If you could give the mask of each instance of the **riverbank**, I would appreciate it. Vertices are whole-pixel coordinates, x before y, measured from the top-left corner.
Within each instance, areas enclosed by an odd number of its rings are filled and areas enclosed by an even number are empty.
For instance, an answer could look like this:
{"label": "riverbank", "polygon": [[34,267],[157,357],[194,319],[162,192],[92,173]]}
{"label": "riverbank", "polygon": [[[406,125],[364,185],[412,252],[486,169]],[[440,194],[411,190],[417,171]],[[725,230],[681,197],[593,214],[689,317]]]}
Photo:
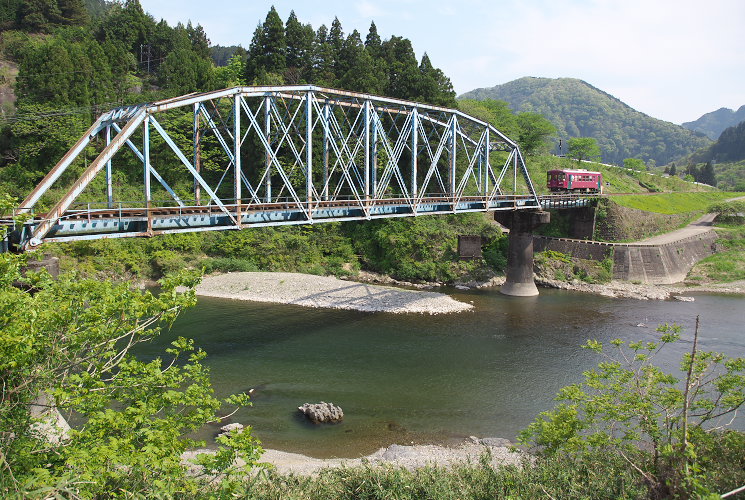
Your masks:
{"label": "riverbank", "polygon": [[[319,276],[296,273],[248,272],[236,272],[205,277],[195,292],[200,296],[252,301],[298,305],[306,307],[354,310],[368,312],[443,314],[467,311],[473,308],[472,304],[459,301],[443,293],[430,291],[444,285],[440,283],[417,284],[399,281],[378,274],[361,272],[356,281],[349,281],[327,276]],[[541,287],[575,291],[614,298],[628,298],[638,300],[688,300],[685,296],[698,293],[713,293],[745,295],[745,281],[690,286],[685,284],[667,285],[638,284],[618,281],[600,284],[588,283],[578,280],[570,282],[535,276],[536,284]],[[502,286],[505,277],[494,277],[488,281],[458,284],[454,287],[461,290]],[[403,288],[401,286],[420,288],[415,290]]]}
{"label": "riverbank", "polygon": [[311,275],[296,273],[246,272],[236,272],[205,277],[196,290],[197,295],[212,297],[251,301],[298,305],[307,307],[345,309],[372,312],[440,314],[466,311],[473,308],[472,304],[460,302],[442,293],[418,290],[409,290],[378,285],[341,280],[335,277]]}
{"label": "riverbank", "polygon": [[615,298],[628,298],[640,300],[667,300],[672,299],[685,300],[690,293],[714,293],[738,295],[745,295],[745,281],[738,281],[727,283],[717,283],[698,286],[692,286],[682,283],[670,285],[659,285],[639,284],[617,281],[613,281],[603,284],[595,284],[578,281],[570,282],[540,278],[536,277],[536,285],[544,287],[576,291]]}
{"label": "riverbank", "polygon": [[[341,459],[337,458],[319,459],[300,454],[268,449],[261,455],[260,462],[267,464],[281,474],[292,474],[306,476],[317,474],[321,469],[339,467],[354,467],[363,465],[400,467],[411,470],[431,465],[447,467],[460,463],[479,463],[480,459],[485,453],[489,454],[491,467],[519,464],[523,456],[521,451],[512,451],[511,444],[508,440],[499,438],[478,438],[473,436],[458,445],[451,447],[435,445],[416,445],[406,446],[394,444],[363,457],[352,459]],[[210,453],[211,450],[202,449],[185,452],[182,458],[185,463],[200,453]]]}

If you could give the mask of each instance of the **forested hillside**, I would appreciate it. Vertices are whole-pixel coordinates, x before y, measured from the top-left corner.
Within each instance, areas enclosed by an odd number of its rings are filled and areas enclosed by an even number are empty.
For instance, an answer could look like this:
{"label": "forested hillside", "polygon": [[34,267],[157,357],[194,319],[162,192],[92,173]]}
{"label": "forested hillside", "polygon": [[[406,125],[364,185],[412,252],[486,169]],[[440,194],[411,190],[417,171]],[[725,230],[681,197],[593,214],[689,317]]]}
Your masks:
{"label": "forested hillside", "polygon": [[745,120],[737,125],[728,128],[723,131],[716,142],[709,146],[691,155],[691,161],[698,162],[714,161],[718,163],[735,162],[745,159]]}
{"label": "forested hillside", "polygon": [[720,189],[740,191],[745,191],[745,120],[737,125],[728,128],[723,131],[715,143],[692,154],[689,159],[689,164],[703,163],[714,171],[717,185]]}
{"label": "forested hillside", "polygon": [[0,19],[3,29],[0,45],[0,70],[5,84],[3,94],[9,94],[0,123],[0,187],[20,197],[46,173],[101,112],[119,105],[160,99],[190,92],[211,90],[242,84],[289,84],[306,83],[385,95],[453,107],[455,97],[450,80],[433,65],[426,53],[418,62],[410,40],[396,35],[383,41],[372,23],[364,40],[357,30],[346,35],[338,18],[316,29],[299,21],[293,12],[284,23],[273,7],[256,29],[246,51],[236,47],[224,66],[216,66],[211,56],[227,57],[227,50],[211,50],[208,35],[200,25],[182,24],[171,26],[163,20],[157,21],[143,10],[138,1],[110,2],[102,0],[53,0],[36,2],[10,0],[0,3]]}
{"label": "forested hillside", "polygon": [[[478,99],[494,99],[506,101],[517,112],[537,112],[549,120],[557,127],[557,137],[564,145],[569,137],[594,137],[601,147],[603,161],[620,164],[627,158],[640,158],[647,163],[651,160],[660,165],[679,159],[710,143],[703,134],[692,132],[680,126],[650,117],[633,109],[616,98],[580,80],[568,78],[553,79],[525,77],[508,83],[490,88],[477,89],[464,94],[459,98]],[[554,152],[558,152],[558,142]]]}
{"label": "forested hillside", "polygon": [[722,132],[727,128],[736,125],[745,120],[745,104],[736,111],[728,108],[721,108],[717,110],[703,115],[695,121],[682,123],[682,126],[690,130],[701,132],[705,134],[713,140],[717,140]]}

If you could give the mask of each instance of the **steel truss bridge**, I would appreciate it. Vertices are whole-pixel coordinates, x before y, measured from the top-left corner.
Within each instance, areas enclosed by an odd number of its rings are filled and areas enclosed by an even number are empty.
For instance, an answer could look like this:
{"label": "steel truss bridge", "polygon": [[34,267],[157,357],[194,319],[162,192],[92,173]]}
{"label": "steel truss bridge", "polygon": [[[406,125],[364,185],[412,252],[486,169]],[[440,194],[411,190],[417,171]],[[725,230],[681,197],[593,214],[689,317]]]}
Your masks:
{"label": "steel truss bridge", "polygon": [[[145,237],[159,234],[422,215],[505,210],[524,210],[588,204],[587,196],[537,196],[518,145],[493,126],[456,110],[364,94],[305,85],[299,86],[244,87],[187,95],[154,103],[118,108],[101,115],[23,202],[13,215],[27,218],[11,232],[10,242],[22,251],[49,242],[121,237]],[[138,195],[133,196],[131,177],[122,182],[123,172],[137,171]],[[91,150],[96,158],[86,162]]]}

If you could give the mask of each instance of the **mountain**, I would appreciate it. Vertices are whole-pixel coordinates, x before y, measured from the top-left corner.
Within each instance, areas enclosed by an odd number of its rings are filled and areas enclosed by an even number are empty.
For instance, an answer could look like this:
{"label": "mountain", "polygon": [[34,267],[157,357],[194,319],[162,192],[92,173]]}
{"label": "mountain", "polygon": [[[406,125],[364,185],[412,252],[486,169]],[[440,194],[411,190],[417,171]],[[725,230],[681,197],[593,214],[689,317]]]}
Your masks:
{"label": "mountain", "polygon": [[556,79],[525,77],[495,87],[478,89],[465,93],[459,97],[481,100],[492,99],[505,101],[517,112],[530,111],[540,113],[552,122],[558,129],[557,137],[566,143],[566,139],[574,137],[594,137],[600,145],[605,162],[620,164],[627,158],[639,158],[645,161],[653,160],[658,164],[665,164],[685,156],[712,143],[703,133],[690,131],[679,125],[653,118],[632,108],[613,96],[579,79],[563,78]]}
{"label": "mountain", "polygon": [[690,130],[701,132],[705,134],[713,140],[718,139],[721,133],[727,128],[736,125],[745,120],[745,104],[736,111],[728,108],[721,108],[717,110],[703,115],[695,121],[682,123],[682,126]]}
{"label": "mountain", "polygon": [[709,146],[698,151],[691,155],[690,160],[695,163],[707,162],[712,160],[718,163],[723,163],[738,162],[745,159],[745,120],[736,125],[725,129],[720,135],[718,140]]}
{"label": "mountain", "polygon": [[705,148],[698,150],[681,163],[687,163],[689,167],[703,164],[712,165],[715,173],[716,184],[719,189],[731,191],[745,191],[745,120],[736,125],[729,127],[722,131],[717,141]]}

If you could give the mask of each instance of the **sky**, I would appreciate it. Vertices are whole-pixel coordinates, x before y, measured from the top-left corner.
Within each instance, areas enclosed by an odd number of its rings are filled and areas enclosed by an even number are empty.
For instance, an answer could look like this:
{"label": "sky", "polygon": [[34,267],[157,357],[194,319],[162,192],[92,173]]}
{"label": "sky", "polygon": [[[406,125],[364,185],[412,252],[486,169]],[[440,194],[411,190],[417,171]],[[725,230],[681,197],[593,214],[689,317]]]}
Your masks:
{"label": "sky", "polygon": [[143,8],[158,20],[165,19],[170,25],[190,21],[203,26],[213,44],[248,46],[256,26],[264,20],[273,4],[284,22],[293,9],[302,23],[310,23],[316,30],[322,23],[329,27],[335,16],[340,19],[345,35],[357,29],[364,39],[373,20],[382,38],[394,35],[409,38],[419,58],[426,51],[434,65],[442,69],[451,80],[458,95],[474,89],[499,85],[524,76],[579,78],[616,97],[632,107],[653,117],[677,123],[694,120],[706,113],[725,107],[735,110],[745,104],[745,0],[349,0],[309,1],[287,0],[140,0]]}

